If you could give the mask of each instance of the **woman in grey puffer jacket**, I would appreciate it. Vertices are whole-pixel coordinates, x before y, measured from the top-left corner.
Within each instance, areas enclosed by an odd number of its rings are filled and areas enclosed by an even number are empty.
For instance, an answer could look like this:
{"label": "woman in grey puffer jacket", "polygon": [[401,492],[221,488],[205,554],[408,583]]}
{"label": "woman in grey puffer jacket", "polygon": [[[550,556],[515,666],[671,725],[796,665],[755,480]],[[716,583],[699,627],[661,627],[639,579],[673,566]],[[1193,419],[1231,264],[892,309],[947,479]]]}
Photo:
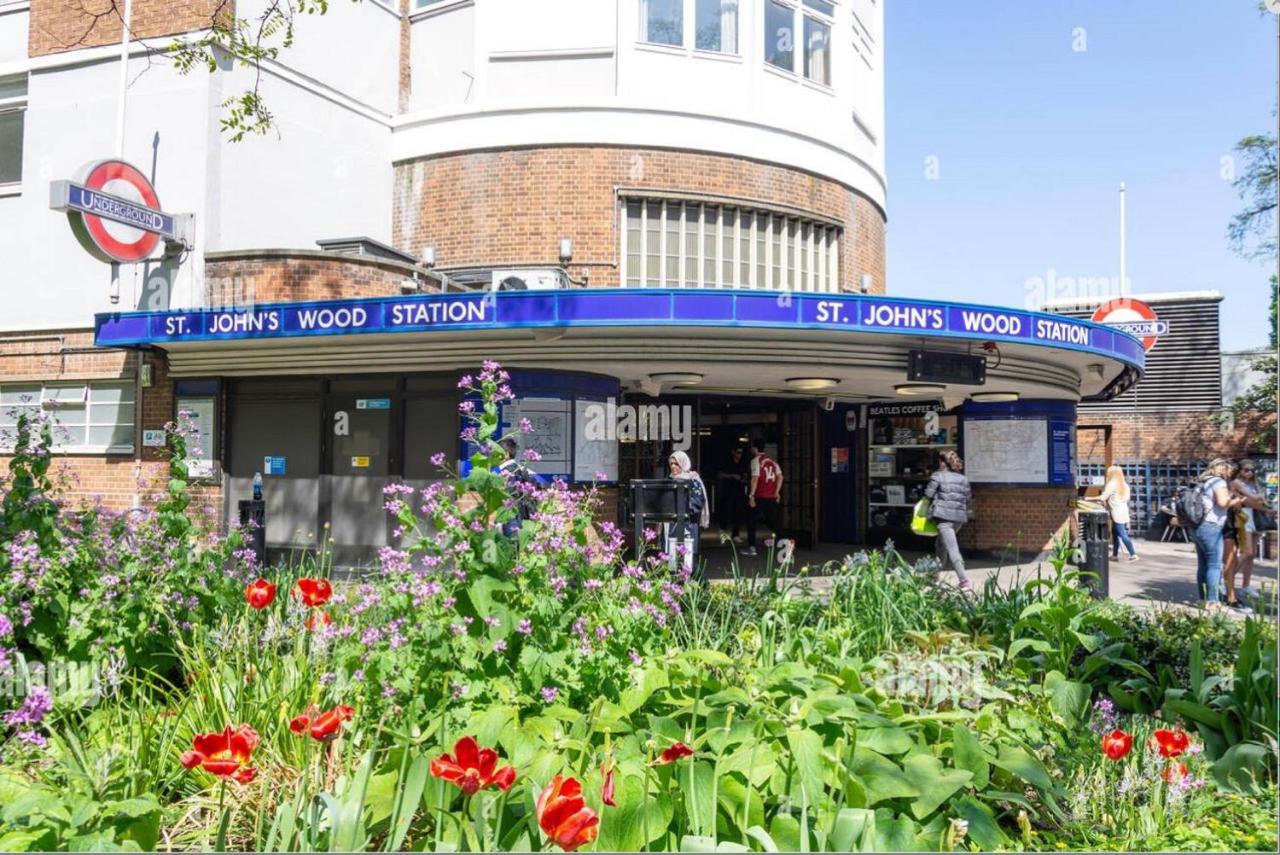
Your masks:
{"label": "woman in grey puffer jacket", "polygon": [[972,584],[966,575],[964,563],[958,546],[957,533],[970,517],[971,489],[968,480],[963,474],[963,461],[953,449],[939,453],[937,470],[933,474],[925,490],[925,495],[930,501],[930,517],[937,523],[936,553],[942,568],[954,570],[959,578],[961,590],[967,591],[972,589]]}

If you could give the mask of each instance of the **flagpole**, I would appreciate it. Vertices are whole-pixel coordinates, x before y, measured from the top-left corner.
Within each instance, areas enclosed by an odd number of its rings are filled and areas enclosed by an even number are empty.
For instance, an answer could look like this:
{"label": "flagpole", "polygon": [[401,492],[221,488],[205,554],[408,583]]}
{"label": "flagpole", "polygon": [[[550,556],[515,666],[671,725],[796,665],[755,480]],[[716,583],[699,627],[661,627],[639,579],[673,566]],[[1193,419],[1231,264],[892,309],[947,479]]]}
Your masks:
{"label": "flagpole", "polygon": [[120,71],[116,137],[116,156],[123,159],[124,152],[125,130],[127,108],[128,70],[129,54],[131,38],[131,21],[133,0],[125,0],[122,21],[122,33],[120,49]]}

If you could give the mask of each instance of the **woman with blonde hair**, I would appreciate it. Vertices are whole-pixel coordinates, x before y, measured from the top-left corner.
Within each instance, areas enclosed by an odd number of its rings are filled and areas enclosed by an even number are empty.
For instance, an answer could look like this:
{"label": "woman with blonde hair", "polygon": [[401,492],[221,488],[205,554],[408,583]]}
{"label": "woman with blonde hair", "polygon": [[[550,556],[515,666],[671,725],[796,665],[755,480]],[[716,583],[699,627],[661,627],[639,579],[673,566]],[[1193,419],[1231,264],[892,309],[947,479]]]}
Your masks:
{"label": "woman with blonde hair", "polygon": [[1129,535],[1127,528],[1130,523],[1130,504],[1131,490],[1121,467],[1116,464],[1107,468],[1105,485],[1099,501],[1109,512],[1112,524],[1113,557],[1118,559],[1121,543],[1127,549],[1130,561],[1137,561],[1139,557]]}

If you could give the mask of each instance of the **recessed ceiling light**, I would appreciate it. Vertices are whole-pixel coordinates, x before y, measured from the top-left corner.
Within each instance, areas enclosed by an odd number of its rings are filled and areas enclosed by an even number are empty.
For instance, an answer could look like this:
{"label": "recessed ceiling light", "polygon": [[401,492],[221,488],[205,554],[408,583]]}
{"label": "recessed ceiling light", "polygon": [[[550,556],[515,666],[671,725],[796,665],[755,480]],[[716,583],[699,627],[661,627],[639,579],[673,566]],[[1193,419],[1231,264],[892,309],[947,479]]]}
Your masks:
{"label": "recessed ceiling light", "polygon": [[704,378],[704,374],[693,372],[662,372],[648,375],[650,380],[661,383],[677,385],[691,385],[700,383]]}
{"label": "recessed ceiling light", "polygon": [[970,395],[970,399],[975,402],[989,403],[1014,402],[1020,400],[1020,394],[1016,392],[981,392]]}
{"label": "recessed ceiling light", "polygon": [[946,386],[938,384],[916,383],[909,383],[905,384],[899,384],[894,387],[897,394],[905,396],[919,396],[926,395],[941,394],[946,391]]}
{"label": "recessed ceiling light", "polygon": [[794,390],[808,392],[824,391],[838,385],[839,381],[833,378],[815,377],[798,377],[796,378],[789,378],[785,381],[788,386]]}

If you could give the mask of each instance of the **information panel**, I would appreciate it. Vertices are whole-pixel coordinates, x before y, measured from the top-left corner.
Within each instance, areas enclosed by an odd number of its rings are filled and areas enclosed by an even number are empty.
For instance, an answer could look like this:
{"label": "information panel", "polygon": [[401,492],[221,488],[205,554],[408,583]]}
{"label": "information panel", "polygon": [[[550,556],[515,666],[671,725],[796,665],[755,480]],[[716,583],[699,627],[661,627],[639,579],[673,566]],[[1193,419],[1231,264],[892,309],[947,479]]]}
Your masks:
{"label": "information panel", "polygon": [[619,458],[619,446],[617,438],[589,439],[586,427],[590,421],[592,414],[589,408],[605,406],[602,402],[578,399],[576,403],[574,467],[574,480],[580,482],[616,482],[618,478]]}
{"label": "information panel", "polygon": [[972,483],[1048,483],[1049,468],[1048,425],[1046,419],[1010,420],[967,420],[964,427],[965,472]]}

